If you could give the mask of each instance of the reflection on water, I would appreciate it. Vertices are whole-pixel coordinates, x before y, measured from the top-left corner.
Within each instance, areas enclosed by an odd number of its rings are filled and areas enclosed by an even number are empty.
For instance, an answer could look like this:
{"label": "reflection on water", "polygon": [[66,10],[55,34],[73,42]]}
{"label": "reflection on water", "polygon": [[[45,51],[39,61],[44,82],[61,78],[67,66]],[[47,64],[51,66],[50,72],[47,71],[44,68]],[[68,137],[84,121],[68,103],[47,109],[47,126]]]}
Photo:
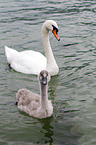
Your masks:
{"label": "reflection on water", "polygon": [[38,144],[43,144],[41,143],[45,144],[49,143],[49,145],[52,145],[53,141],[53,129],[54,129],[51,124],[53,120],[51,116],[51,118],[44,119],[39,122],[42,124],[42,129],[40,131],[41,134],[42,132],[43,136],[40,140],[41,141],[37,141]]}
{"label": "reflection on water", "polygon": [[[32,145],[33,144],[72,145],[86,145],[96,144],[95,128],[96,124],[96,84],[96,0],[82,1],[77,0],[75,1],[72,0],[68,1],[67,0],[53,1],[50,0],[46,1],[41,0],[35,1],[15,0],[3,1],[1,0],[0,7],[0,43],[1,41],[0,50],[0,116],[0,144]],[[50,118],[40,120],[31,117],[18,111],[17,107],[14,105],[16,101],[16,94],[17,90],[22,88],[26,88],[30,90],[39,94],[39,88],[37,76],[21,74],[9,69],[4,52],[4,45],[8,45],[10,47],[19,51],[32,49],[40,52],[44,54],[41,38],[41,29],[43,22],[47,19],[52,19],[56,21],[59,27],[59,33],[61,40],[59,44],[50,32],[50,40],[53,52],[60,70],[58,75],[51,78],[49,85],[49,91],[48,93],[49,97],[52,101],[54,108],[53,116]]]}

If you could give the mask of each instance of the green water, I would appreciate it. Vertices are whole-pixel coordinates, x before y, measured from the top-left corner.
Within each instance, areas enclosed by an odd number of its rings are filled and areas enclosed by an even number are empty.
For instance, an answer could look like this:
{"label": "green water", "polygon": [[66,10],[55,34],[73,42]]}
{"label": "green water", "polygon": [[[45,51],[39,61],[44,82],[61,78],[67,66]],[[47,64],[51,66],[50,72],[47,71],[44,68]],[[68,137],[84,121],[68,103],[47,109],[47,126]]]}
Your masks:
{"label": "green water", "polygon": [[[50,0],[46,1],[42,0],[33,1],[31,0],[25,1],[17,0],[13,1],[13,0],[6,1],[1,0],[0,5],[0,72],[0,137],[0,145],[33,145],[37,144],[58,145],[96,145],[96,0],[88,0],[76,0],[64,1]],[[56,21],[59,27],[59,33],[61,40],[59,43],[53,36],[50,32],[50,39],[52,48],[57,62],[60,69],[60,71],[58,75],[51,78],[49,85],[49,89],[48,93],[49,97],[52,101],[54,109],[53,116],[49,118],[38,120],[40,119],[32,118],[25,114],[20,112],[15,105],[16,99],[16,92],[22,88],[26,88],[34,92],[39,93],[39,88],[37,76],[21,74],[9,69],[6,58],[4,52],[4,46],[6,45],[15,49],[19,51],[26,50],[35,50],[40,52],[44,54],[41,38],[41,29],[43,22],[47,19],[52,19]]]}

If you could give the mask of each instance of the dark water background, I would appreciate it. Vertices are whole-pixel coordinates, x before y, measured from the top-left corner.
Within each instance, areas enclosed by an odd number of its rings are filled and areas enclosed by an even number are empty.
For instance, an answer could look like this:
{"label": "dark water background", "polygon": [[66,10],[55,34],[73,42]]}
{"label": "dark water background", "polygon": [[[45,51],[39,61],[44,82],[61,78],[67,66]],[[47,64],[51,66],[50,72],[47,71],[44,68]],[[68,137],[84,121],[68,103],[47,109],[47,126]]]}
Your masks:
{"label": "dark water background", "polygon": [[[96,0],[51,0],[46,1],[42,0],[21,0],[7,0],[0,0],[0,79],[0,145],[32,145],[36,144],[59,145],[96,145]],[[54,108],[54,112],[52,118],[43,119],[39,120],[28,116],[18,111],[17,107],[14,105],[16,100],[16,93],[18,89],[25,87],[33,91],[34,92],[39,93],[39,88],[37,78],[37,76],[18,73],[12,70],[9,70],[6,58],[4,52],[4,46],[6,45],[15,49],[19,51],[32,49],[44,53],[41,38],[41,27],[43,23],[46,19],[52,19],[56,21],[59,27],[59,33],[61,40],[59,43],[53,36],[54,35],[50,33],[51,46],[53,50],[55,57],[60,69],[60,71],[58,75],[51,78],[51,82],[49,84],[49,97],[52,101]]]}

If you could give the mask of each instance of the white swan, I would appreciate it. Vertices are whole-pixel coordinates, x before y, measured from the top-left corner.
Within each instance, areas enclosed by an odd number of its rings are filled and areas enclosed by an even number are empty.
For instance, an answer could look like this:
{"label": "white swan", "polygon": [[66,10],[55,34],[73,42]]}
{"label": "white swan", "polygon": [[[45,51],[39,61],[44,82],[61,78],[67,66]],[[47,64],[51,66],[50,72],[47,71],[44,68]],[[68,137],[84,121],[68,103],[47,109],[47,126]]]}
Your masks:
{"label": "white swan", "polygon": [[59,39],[60,41],[58,34],[58,27],[56,22],[52,20],[49,20],[45,21],[42,27],[42,39],[45,52],[45,56],[43,55],[39,52],[33,51],[31,50],[19,52],[10,48],[9,49],[6,45],[5,48],[5,54],[7,58],[7,60],[11,67],[15,70],[22,73],[29,74],[34,74],[38,75],[39,74],[41,70],[47,70],[52,76],[58,74],[59,70],[59,69],[56,62],[54,57],[53,54],[50,44],[49,39],[49,31],[52,31],[55,36],[59,42]]}
{"label": "white swan", "polygon": [[53,111],[53,107],[51,101],[52,100],[48,100],[48,83],[50,79],[50,77],[47,71],[46,70],[42,70],[39,75],[40,89],[40,95],[34,93],[26,89],[23,89],[19,90],[17,94],[16,93],[17,100],[18,98],[18,102],[17,104],[19,109],[22,111],[27,113],[31,116],[38,118],[43,118],[50,117],[52,115]]}

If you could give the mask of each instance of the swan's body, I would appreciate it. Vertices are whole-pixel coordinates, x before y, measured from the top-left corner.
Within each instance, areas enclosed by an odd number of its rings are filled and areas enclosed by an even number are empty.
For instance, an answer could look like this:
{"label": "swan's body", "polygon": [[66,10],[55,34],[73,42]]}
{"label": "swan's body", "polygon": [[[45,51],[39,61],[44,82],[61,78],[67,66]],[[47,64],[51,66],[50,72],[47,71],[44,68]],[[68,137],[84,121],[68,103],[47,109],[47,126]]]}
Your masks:
{"label": "swan's body", "polygon": [[49,75],[54,75],[58,74],[59,69],[54,57],[53,54],[50,44],[49,39],[49,31],[52,31],[55,36],[58,39],[56,40],[60,40],[58,34],[58,27],[55,21],[51,20],[47,20],[47,22],[46,20],[42,27],[42,39],[45,52],[45,56],[43,55],[39,52],[33,51],[31,50],[19,52],[10,48],[9,49],[6,45],[5,48],[5,52],[8,62],[13,69],[19,72],[29,74],[34,74],[38,75],[39,74],[41,70],[46,70],[51,74]]}
{"label": "swan's body", "polygon": [[25,112],[31,116],[38,118],[43,118],[50,117],[52,115],[53,111],[53,107],[51,101],[52,100],[48,100],[48,83],[49,79],[48,76],[49,78],[48,72],[44,70],[45,71],[41,71],[39,76],[40,86],[40,95],[37,94],[30,91],[26,89],[23,89],[19,90],[17,94],[16,95],[17,99],[18,97],[18,107],[21,111]]}

